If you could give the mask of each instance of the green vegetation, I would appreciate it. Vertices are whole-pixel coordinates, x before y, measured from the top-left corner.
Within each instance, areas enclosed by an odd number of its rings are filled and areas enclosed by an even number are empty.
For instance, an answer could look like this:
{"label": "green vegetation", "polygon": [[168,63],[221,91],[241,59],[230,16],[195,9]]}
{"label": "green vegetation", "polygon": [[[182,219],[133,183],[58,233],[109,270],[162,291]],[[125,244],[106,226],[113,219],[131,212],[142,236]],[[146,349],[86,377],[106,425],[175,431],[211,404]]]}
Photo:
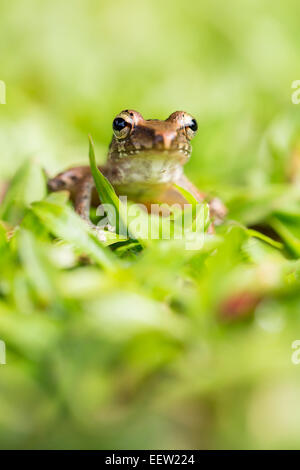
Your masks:
{"label": "green vegetation", "polygon": [[[0,105],[0,191],[11,182],[0,208],[0,337],[6,344],[6,365],[0,365],[0,448],[299,448],[300,430],[300,365],[292,364],[292,342],[300,338],[300,169],[300,105],[291,104],[292,82],[300,78],[299,51],[299,2],[244,1],[166,2],[105,2],[93,0],[4,2],[1,6],[0,43],[5,45],[1,59],[0,79],[6,83],[6,105]],[[104,162],[113,118],[121,109],[135,108],[148,118],[163,118],[180,108],[196,116],[200,128],[185,172],[200,189],[222,198],[229,210],[227,222],[217,228],[215,236],[206,234],[201,249],[186,251],[185,240],[158,240],[116,239],[108,234],[104,243],[74,212],[66,193],[47,194],[45,171],[52,175],[68,166],[89,162],[87,134],[93,135],[98,158]],[[114,202],[114,194],[98,172],[98,189]],[[90,146],[90,162],[94,163],[93,150]]]}

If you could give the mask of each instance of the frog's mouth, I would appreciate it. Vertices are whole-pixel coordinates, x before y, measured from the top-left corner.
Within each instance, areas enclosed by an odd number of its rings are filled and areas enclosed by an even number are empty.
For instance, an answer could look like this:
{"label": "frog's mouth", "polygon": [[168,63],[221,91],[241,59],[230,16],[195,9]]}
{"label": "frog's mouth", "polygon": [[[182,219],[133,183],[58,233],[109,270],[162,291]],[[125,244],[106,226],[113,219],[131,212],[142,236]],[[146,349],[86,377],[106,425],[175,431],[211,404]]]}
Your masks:
{"label": "frog's mouth", "polygon": [[156,160],[164,157],[173,160],[178,160],[182,165],[189,159],[191,151],[190,147],[185,147],[174,149],[154,149],[156,148],[148,149],[132,149],[123,151],[119,151],[115,157],[115,158],[120,159],[128,158],[133,159],[139,158],[152,159]]}

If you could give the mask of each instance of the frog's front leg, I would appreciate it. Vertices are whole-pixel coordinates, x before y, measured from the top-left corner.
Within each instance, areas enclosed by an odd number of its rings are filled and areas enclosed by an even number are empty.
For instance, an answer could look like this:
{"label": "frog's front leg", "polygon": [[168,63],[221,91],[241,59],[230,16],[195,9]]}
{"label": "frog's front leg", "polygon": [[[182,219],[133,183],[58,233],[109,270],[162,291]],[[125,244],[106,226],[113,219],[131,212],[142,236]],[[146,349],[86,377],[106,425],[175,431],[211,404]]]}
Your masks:
{"label": "frog's front leg", "polygon": [[76,189],[75,200],[75,209],[78,214],[86,221],[90,224],[90,210],[92,197],[92,193],[94,186],[94,181],[92,175],[88,175],[80,181]]}
{"label": "frog's front leg", "polygon": [[75,210],[86,223],[95,231],[97,235],[100,240],[104,241],[106,240],[105,231],[100,227],[92,223],[90,219],[90,211],[92,200],[93,191],[95,187],[93,176],[90,174],[83,178],[78,187],[76,192],[75,201]]}
{"label": "frog's front leg", "polygon": [[53,178],[49,179],[48,184],[48,189],[53,192],[57,191],[66,190],[72,193],[77,190],[76,189],[81,180],[86,177],[90,170],[88,166],[78,166],[80,167],[75,167],[68,170],[63,171]]}
{"label": "frog's front leg", "polygon": [[75,210],[96,233],[99,239],[105,241],[105,235],[104,231],[92,223],[90,219],[90,210],[94,185],[94,181],[90,172],[90,168],[86,166],[82,167],[75,167],[61,173],[48,181],[48,189],[51,191],[55,191],[66,190],[70,192],[73,202],[74,200]]}

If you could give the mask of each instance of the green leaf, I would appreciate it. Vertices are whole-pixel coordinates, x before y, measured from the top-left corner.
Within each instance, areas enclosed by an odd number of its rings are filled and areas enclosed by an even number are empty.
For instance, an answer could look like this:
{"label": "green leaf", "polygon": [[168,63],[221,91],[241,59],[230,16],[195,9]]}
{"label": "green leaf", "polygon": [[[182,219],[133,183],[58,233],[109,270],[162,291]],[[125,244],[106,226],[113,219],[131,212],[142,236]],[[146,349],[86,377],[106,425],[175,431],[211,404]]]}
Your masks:
{"label": "green leaf", "polygon": [[0,220],[0,252],[5,249],[6,249],[8,244],[6,231],[4,226],[2,224]]}
{"label": "green leaf", "polygon": [[46,182],[44,172],[40,166],[30,160],[26,160],[16,173],[12,180],[5,196],[4,200],[0,206],[0,218],[15,225],[20,222],[26,211],[26,210],[31,203],[42,198],[46,195]]}
{"label": "green leaf", "polygon": [[270,224],[272,228],[276,231],[283,240],[288,248],[295,256],[300,257],[300,248],[299,225],[299,217],[294,219],[282,217],[278,214],[273,216],[270,220]]}
{"label": "green leaf", "polygon": [[90,256],[94,261],[105,269],[112,270],[116,269],[117,264],[117,260],[113,254],[98,240],[96,236],[85,222],[69,207],[53,203],[53,197],[50,197],[43,201],[37,202],[32,205],[32,211],[42,222],[45,227],[54,235],[72,244],[83,254]]}
{"label": "green leaf", "polygon": [[118,197],[113,187],[105,176],[101,173],[96,164],[95,154],[94,149],[94,145],[91,137],[89,134],[89,158],[91,170],[94,180],[97,191],[101,202],[105,204],[109,204],[113,206],[115,211],[116,217],[116,230],[118,234],[124,237],[128,238],[128,236],[133,239],[135,238],[132,233],[130,235],[127,224],[127,211],[123,204]]}
{"label": "green leaf", "polygon": [[21,229],[17,234],[18,243],[17,243],[19,255],[28,278],[35,292],[38,299],[44,303],[48,303],[56,297],[56,291],[54,283],[55,275],[52,268],[43,252],[41,244],[38,241],[29,230]]}
{"label": "green leaf", "polygon": [[[183,195],[192,208],[193,220],[191,228],[194,232],[197,226],[201,226],[201,232],[202,230],[206,231],[211,222],[209,212],[209,207],[207,203],[200,203],[190,192],[175,183],[173,186]],[[200,220],[200,225],[199,223]]]}
{"label": "green leaf", "polygon": [[199,206],[199,201],[188,191],[182,187],[176,184],[173,184],[173,185],[185,198],[190,205],[192,205],[193,208],[196,208],[198,204]]}
{"label": "green leaf", "polygon": [[269,237],[253,229],[246,229],[246,233],[251,237],[253,237],[257,238],[278,249],[281,250],[283,249],[283,244],[277,241],[276,241]]}

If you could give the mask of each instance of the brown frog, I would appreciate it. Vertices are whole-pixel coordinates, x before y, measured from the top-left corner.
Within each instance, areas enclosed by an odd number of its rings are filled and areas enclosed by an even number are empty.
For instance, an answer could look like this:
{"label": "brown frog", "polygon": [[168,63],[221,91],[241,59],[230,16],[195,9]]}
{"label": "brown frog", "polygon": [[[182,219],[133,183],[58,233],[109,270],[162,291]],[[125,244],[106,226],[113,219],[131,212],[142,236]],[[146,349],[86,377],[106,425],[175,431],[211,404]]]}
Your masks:
{"label": "brown frog", "polygon": [[[119,196],[127,196],[129,200],[144,204],[149,211],[151,204],[165,203],[171,205],[176,203],[182,206],[188,202],[181,192],[175,187],[174,183],[188,191],[201,203],[207,197],[195,187],[183,173],[183,166],[190,157],[192,148],[190,142],[197,132],[198,126],[196,120],[186,112],[180,111],[173,112],[166,120],[159,120],[155,119],[145,120],[141,114],[133,110],[123,110],[113,121],[113,137],[109,147],[107,163],[98,169],[106,176]],[[89,166],[80,166],[72,168],[61,173],[54,178],[49,180],[48,185],[50,191],[69,190],[73,199],[77,213],[90,223],[89,214],[91,203],[99,204],[99,200],[95,190],[93,178]],[[226,214],[226,209],[219,199],[215,198],[209,202],[212,217],[218,224]]]}

